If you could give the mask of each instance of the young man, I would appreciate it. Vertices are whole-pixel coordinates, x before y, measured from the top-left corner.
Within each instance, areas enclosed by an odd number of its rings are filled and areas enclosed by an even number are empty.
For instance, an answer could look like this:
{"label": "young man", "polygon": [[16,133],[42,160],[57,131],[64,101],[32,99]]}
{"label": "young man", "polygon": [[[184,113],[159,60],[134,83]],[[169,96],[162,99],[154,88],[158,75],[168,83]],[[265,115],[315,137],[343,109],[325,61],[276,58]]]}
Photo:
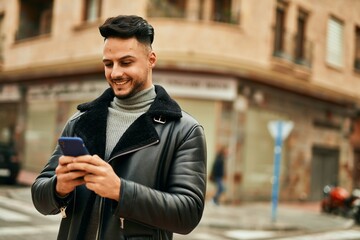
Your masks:
{"label": "young man", "polygon": [[107,19],[99,29],[104,38],[103,59],[106,79],[110,87],[98,99],[78,106],[79,112],[69,120],[61,136],[76,136],[82,138],[90,154],[78,157],[64,156],[58,145],[49,161],[32,186],[33,203],[39,212],[46,215],[62,213],[63,217],[57,239],[163,239],[172,239],[173,232],[184,234],[191,232],[198,224],[203,214],[206,185],[206,147],[203,129],[196,120],[181,110],[177,103],[171,99],[163,88],[152,84],[152,70],[156,62],[156,56],[151,47],[155,31],[143,18],[136,16],[120,16]]}

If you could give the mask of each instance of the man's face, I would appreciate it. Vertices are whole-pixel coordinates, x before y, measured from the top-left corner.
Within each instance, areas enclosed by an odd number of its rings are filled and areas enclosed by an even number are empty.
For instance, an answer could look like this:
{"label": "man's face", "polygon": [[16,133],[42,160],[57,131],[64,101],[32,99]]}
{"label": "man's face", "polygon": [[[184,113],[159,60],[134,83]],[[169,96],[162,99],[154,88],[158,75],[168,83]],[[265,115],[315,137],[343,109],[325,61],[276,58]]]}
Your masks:
{"label": "man's face", "polygon": [[151,50],[151,49],[140,43],[134,38],[127,39],[115,38],[109,38],[105,40],[103,51],[103,60],[106,80],[112,88],[115,94],[115,96],[121,99],[125,99],[134,95],[140,91],[151,87],[152,83],[152,69],[155,65],[156,59],[156,55]]}

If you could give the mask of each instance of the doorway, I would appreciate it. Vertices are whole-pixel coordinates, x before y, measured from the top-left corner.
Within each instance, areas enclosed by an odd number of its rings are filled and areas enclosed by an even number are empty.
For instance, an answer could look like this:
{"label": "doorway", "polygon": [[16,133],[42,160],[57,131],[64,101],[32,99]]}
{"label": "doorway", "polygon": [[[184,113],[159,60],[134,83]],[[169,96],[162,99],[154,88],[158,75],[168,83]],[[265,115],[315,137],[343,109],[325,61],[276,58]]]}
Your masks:
{"label": "doorway", "polygon": [[320,147],[313,147],[312,152],[313,157],[311,167],[311,193],[310,200],[321,200],[323,195],[323,190],[324,186],[329,184],[336,185],[338,181],[339,157],[339,150],[335,149]]}
{"label": "doorway", "polygon": [[360,188],[360,149],[358,148],[354,150],[354,160],[353,177],[353,188]]}

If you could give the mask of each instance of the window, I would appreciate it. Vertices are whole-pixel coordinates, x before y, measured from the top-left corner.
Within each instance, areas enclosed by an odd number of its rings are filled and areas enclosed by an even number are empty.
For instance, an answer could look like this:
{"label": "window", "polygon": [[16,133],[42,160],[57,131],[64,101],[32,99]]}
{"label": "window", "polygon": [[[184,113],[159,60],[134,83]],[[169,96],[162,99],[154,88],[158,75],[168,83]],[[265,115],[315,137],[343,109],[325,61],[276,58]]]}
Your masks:
{"label": "window", "polygon": [[3,25],[4,19],[4,14],[1,14],[0,12],[0,65],[3,62],[4,58],[3,53],[3,49],[5,37],[4,29]]}
{"label": "window", "polygon": [[357,26],[355,32],[355,52],[354,67],[355,69],[360,70],[360,26]]}
{"label": "window", "polygon": [[185,17],[186,9],[186,5],[187,1],[185,0],[150,0],[148,5],[148,9],[147,9],[149,18],[150,17],[159,17],[178,18],[183,18]]}
{"label": "window", "polygon": [[84,0],[84,15],[83,20],[86,22],[93,22],[100,18],[101,14],[101,0]]}
{"label": "window", "polygon": [[308,15],[306,12],[300,10],[298,14],[297,23],[297,33],[295,39],[295,52],[294,54],[295,58],[295,62],[301,64],[305,63],[305,61],[310,59],[305,59],[308,57],[306,53],[306,27]]}
{"label": "window", "polygon": [[214,0],[213,13],[213,19],[214,21],[223,22],[230,22],[231,18],[231,0]]}
{"label": "window", "polygon": [[333,18],[330,18],[328,22],[327,45],[327,51],[326,62],[330,64],[337,67],[342,67],[343,65],[343,23],[338,20],[332,17]]}
{"label": "window", "polygon": [[275,34],[274,39],[274,55],[280,57],[284,54],[285,50],[285,24],[286,12],[287,4],[280,0],[277,1],[276,12],[276,19],[274,33]]}
{"label": "window", "polygon": [[231,23],[237,23],[237,16],[232,16],[232,9],[231,0],[214,0],[213,3],[213,20],[218,22]]}
{"label": "window", "polygon": [[18,31],[16,37],[17,41],[18,40],[29,38],[41,35],[51,33],[52,17],[52,12],[53,0],[20,0],[20,14]]}

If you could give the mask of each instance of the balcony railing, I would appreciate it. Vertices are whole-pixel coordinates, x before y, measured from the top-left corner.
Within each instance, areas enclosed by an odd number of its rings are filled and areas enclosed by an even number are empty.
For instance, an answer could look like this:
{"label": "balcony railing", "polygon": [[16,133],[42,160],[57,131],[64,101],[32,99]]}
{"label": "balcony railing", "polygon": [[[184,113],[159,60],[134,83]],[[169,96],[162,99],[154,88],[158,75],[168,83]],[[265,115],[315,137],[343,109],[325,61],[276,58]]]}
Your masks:
{"label": "balcony railing", "polygon": [[287,60],[299,65],[305,66],[311,68],[312,61],[313,45],[312,41],[304,40],[300,41],[296,35],[285,33],[279,34],[275,34],[273,56],[281,58]]}

